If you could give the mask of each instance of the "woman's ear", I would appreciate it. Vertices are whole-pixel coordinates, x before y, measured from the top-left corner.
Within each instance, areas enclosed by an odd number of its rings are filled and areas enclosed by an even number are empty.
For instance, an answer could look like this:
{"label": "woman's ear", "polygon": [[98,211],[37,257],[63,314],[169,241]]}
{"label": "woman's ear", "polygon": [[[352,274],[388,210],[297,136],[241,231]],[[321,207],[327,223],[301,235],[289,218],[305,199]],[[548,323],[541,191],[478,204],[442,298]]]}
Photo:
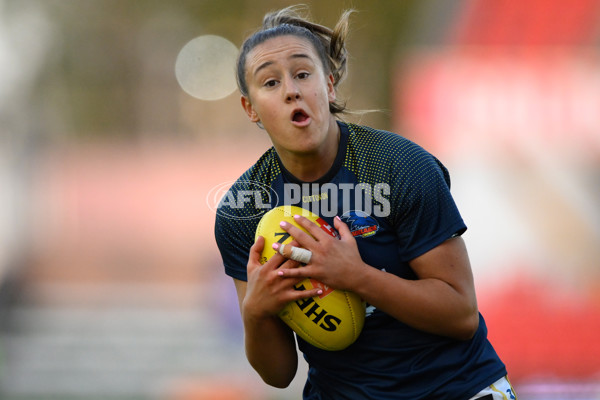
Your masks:
{"label": "woman's ear", "polygon": [[333,73],[332,75],[331,72],[327,77],[327,87],[328,99],[330,103],[334,102],[336,100],[336,96]]}
{"label": "woman's ear", "polygon": [[253,107],[252,103],[248,97],[242,95],[241,98],[241,103],[244,110],[247,114],[250,119],[251,122],[255,122],[256,123],[260,122],[260,119],[257,114]]}

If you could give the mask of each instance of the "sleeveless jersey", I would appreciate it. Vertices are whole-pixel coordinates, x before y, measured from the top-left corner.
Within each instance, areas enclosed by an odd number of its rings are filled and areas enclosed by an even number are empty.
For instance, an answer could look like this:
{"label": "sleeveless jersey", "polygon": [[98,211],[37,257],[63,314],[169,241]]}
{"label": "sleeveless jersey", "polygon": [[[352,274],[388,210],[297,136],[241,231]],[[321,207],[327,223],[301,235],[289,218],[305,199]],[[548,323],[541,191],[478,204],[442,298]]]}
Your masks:
{"label": "sleeveless jersey", "polygon": [[[408,262],[453,237],[467,230],[450,192],[450,179],[447,169],[435,157],[413,142],[396,134],[367,127],[338,122],[341,132],[339,149],[332,168],[318,182],[300,182],[283,167],[274,148],[269,149],[253,166],[242,175],[224,196],[217,211],[215,234],[227,275],[246,282],[246,265],[258,222],[263,214],[273,207],[281,205],[296,205],[312,211],[333,226],[333,218],[337,215],[348,225],[357,242],[361,257],[368,265],[407,279],[417,279]],[[446,399],[457,400],[469,398],[507,373],[505,367],[487,339],[487,329],[481,313],[479,327],[473,339],[461,341],[417,330],[368,305],[364,329],[357,341],[345,350],[333,352],[318,349],[297,337],[299,347],[309,365],[308,377],[304,390],[304,400],[345,399]]]}

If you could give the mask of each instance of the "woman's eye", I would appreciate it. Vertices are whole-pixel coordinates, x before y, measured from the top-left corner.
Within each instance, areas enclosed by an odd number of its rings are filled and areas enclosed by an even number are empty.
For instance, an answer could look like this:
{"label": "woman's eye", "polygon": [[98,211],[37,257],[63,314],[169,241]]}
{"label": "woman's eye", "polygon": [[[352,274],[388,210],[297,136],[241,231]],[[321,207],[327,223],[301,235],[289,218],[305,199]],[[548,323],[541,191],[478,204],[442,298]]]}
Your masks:
{"label": "woman's eye", "polygon": [[297,77],[300,79],[305,79],[309,77],[309,73],[305,72],[302,72],[297,75]]}
{"label": "woman's eye", "polygon": [[276,85],[277,83],[277,81],[275,80],[269,80],[265,82],[264,86],[268,87],[272,87]]}

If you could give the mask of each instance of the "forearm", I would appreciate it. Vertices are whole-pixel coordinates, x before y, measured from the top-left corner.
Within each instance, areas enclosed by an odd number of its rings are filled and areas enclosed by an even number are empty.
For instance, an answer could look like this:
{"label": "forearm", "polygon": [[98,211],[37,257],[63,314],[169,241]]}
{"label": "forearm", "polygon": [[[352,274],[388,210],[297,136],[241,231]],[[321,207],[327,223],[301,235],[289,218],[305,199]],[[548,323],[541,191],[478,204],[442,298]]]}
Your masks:
{"label": "forearm", "polygon": [[243,312],[245,350],[248,361],[266,383],[272,386],[282,388],[287,387],[294,377],[297,369],[297,354],[293,332],[277,317],[255,318]]}
{"label": "forearm", "polygon": [[303,248],[309,249],[312,253],[311,262],[302,268],[279,269],[278,274],[282,277],[298,279],[312,277],[332,287],[355,292],[371,305],[401,321],[419,330],[459,339],[469,339],[476,333],[479,320],[473,279],[466,247],[461,237],[450,238],[410,261],[409,266],[417,276],[417,280],[408,280],[370,266],[363,261],[354,238],[347,225],[338,218],[334,218],[334,224],[340,235],[340,240],[332,239],[305,218],[298,217],[298,221],[313,237],[290,224],[284,225],[284,229],[294,237]]}
{"label": "forearm", "polygon": [[366,265],[353,290],[358,294],[369,304],[414,328],[431,333],[463,340],[471,338],[477,329],[478,323],[478,313],[475,298],[467,293],[462,293],[448,283],[436,278],[429,278],[414,280],[408,280]]}

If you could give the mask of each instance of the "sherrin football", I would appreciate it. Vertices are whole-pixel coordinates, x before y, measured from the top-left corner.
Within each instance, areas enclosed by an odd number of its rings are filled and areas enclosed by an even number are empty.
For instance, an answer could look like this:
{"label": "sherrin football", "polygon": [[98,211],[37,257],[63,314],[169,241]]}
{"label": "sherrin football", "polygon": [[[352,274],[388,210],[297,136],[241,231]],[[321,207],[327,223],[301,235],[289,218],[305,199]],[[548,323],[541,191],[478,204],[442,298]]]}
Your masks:
{"label": "sherrin football", "polygon": [[[299,336],[312,345],[325,350],[336,351],[345,349],[357,339],[364,325],[365,313],[365,304],[357,294],[346,291],[333,289],[314,279],[306,279],[295,286],[298,291],[320,287],[324,292],[318,296],[289,303],[279,314],[280,318]],[[255,239],[263,235],[265,242],[260,261],[263,264],[277,252],[271,246],[277,242],[283,244],[291,243],[294,239],[280,227],[280,222],[285,221],[309,233],[292,219],[294,215],[301,215],[312,221],[331,236],[338,237],[337,233],[330,224],[308,210],[293,206],[279,206],[267,212],[261,219],[256,230]]]}

